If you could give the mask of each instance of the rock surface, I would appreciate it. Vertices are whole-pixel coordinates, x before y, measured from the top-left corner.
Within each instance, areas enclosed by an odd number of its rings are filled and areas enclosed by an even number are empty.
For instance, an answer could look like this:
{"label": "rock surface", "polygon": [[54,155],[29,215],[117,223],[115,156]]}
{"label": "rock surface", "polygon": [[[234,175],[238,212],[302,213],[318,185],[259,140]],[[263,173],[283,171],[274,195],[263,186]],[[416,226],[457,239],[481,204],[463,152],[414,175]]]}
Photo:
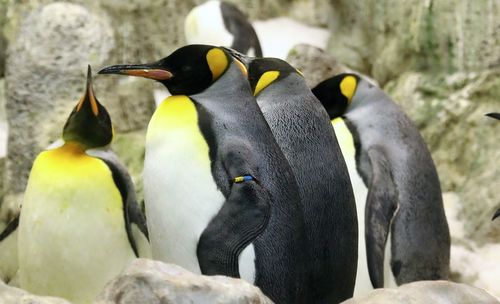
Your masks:
{"label": "rock surface", "polygon": [[344,304],[398,304],[402,303],[409,304],[426,304],[430,303],[449,304],[469,304],[473,303],[490,304],[496,304],[500,303],[497,299],[485,291],[481,289],[463,284],[461,284],[445,281],[421,281],[403,285],[396,289],[378,289],[371,292],[366,297],[355,298],[342,302]]}
{"label": "rock surface", "polygon": [[5,304],[21,304],[19,303],[26,304],[72,304],[65,300],[58,298],[37,296],[30,294],[23,290],[5,285],[0,279],[0,303]]}
{"label": "rock surface", "polygon": [[414,70],[425,71],[473,71],[500,66],[500,2],[467,0],[463,1],[430,1],[410,0],[403,3],[392,0],[372,0],[355,2],[348,0],[331,1],[333,8],[329,23],[332,34],[328,50],[340,61],[355,69],[373,76],[378,81],[383,84],[405,71]]}
{"label": "rock surface", "polygon": [[109,283],[101,294],[97,297],[96,303],[101,304],[115,303],[128,304],[142,303],[146,304],[151,303],[165,304],[174,303],[220,304],[224,303],[259,304],[272,303],[268,298],[264,296],[258,288],[242,280],[219,276],[204,276],[191,273],[178,266],[145,259],[138,259],[132,263],[121,275]]}

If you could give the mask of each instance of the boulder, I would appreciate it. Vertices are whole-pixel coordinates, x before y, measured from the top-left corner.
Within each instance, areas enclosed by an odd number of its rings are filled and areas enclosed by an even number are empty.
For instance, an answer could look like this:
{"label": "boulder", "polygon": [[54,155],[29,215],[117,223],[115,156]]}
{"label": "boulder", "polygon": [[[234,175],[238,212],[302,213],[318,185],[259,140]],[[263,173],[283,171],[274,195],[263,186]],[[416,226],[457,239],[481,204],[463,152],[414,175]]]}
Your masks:
{"label": "boulder", "polygon": [[257,304],[272,303],[258,288],[242,280],[221,276],[206,276],[193,274],[178,266],[146,259],[138,259],[130,264],[122,274],[107,284],[103,292],[97,297],[96,304],[104,304],[119,303],[124,304],[141,303],[146,304],[195,303],[199,304],[208,303],[220,304],[225,303]]}
{"label": "boulder", "polygon": [[403,285],[396,289],[377,289],[371,292],[366,296],[358,298],[353,298],[343,302],[343,304],[398,304],[402,303],[409,304],[426,304],[430,303],[449,304],[468,304],[472,303],[491,304],[496,304],[500,303],[497,299],[484,290],[464,284],[455,283],[446,281],[421,281]]}
{"label": "boulder", "polygon": [[0,279],[0,303],[5,304],[17,304],[21,303],[32,304],[72,304],[65,300],[59,298],[38,296],[30,294],[23,290],[5,285]]}
{"label": "boulder", "polygon": [[348,67],[336,60],[334,56],[317,47],[305,44],[300,44],[293,47],[288,54],[286,61],[303,73],[308,85],[312,88],[315,87],[319,82],[338,74],[348,72],[353,72]]}
{"label": "boulder", "polygon": [[2,30],[7,19],[6,17],[7,7],[7,1],[5,0],[0,0],[0,77],[1,79],[4,75],[5,67],[5,53],[7,45],[7,41]]}

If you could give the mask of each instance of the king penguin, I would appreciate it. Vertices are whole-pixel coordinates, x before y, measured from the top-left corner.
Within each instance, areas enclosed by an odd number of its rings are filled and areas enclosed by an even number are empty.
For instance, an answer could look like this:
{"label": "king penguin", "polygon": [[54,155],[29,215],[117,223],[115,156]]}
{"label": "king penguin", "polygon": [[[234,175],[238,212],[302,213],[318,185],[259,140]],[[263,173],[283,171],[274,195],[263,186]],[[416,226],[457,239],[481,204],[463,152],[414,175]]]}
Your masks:
{"label": "king penguin", "polygon": [[[358,215],[365,220],[357,222],[365,223],[366,261],[370,279],[374,288],[384,288],[384,255],[386,242],[390,233],[390,266],[397,285],[415,281],[447,279],[449,274],[450,244],[450,235],[444,211],[439,180],[431,155],[421,135],[407,116],[382,90],[355,74],[341,74],[321,82],[312,91],[325,107],[331,119],[341,117],[351,135],[355,150],[355,158],[357,170],[368,190],[366,200],[358,203]],[[357,280],[365,279],[358,276]],[[365,250],[360,246],[359,250]]]}
{"label": "king penguin", "polygon": [[192,9],[185,19],[185,34],[187,43],[192,44],[198,43],[219,45],[229,47],[250,56],[262,57],[262,49],[257,35],[252,25],[248,20],[244,13],[238,9],[235,5],[224,1],[210,0]]}
{"label": "king penguin", "polygon": [[301,73],[283,60],[272,58],[259,58],[248,61],[248,78],[258,104],[280,147],[291,166],[298,183],[304,215],[312,266],[310,283],[311,283],[312,300],[307,303],[339,303],[353,296],[357,262],[358,230],[354,197],[347,169],[333,129],[325,109],[312,93]]}
{"label": "king penguin", "polygon": [[[486,116],[499,120],[500,120],[500,113],[493,113],[495,112],[486,114]],[[492,218],[492,220],[496,220],[495,219],[500,216],[500,207],[494,214]]]}
{"label": "king penguin", "polygon": [[140,76],[156,80],[165,85],[172,95],[163,101],[152,116],[147,130],[144,175],[145,206],[153,253],[153,258],[179,265],[193,272],[211,275],[218,274],[242,278],[255,284],[276,303],[308,303],[306,275],[309,265],[300,198],[291,168],[276,142],[254,98],[246,77],[247,70],[242,63],[234,60],[224,49],[207,45],[188,45],[177,50],[165,58],[151,64],[117,65],[105,68],[98,73]]}
{"label": "king penguin", "polygon": [[85,93],[74,108],[63,129],[63,145],[54,149],[42,152],[36,157],[31,170],[21,210],[18,230],[19,278],[21,287],[35,294],[63,297],[75,303],[91,303],[108,281],[120,273],[140,252],[146,252],[148,244],[146,223],[137,203],[132,182],[127,172],[110,151],[96,149],[105,147],[111,142],[113,135],[111,121],[107,111],[98,101],[93,92],[90,67],[89,65]]}

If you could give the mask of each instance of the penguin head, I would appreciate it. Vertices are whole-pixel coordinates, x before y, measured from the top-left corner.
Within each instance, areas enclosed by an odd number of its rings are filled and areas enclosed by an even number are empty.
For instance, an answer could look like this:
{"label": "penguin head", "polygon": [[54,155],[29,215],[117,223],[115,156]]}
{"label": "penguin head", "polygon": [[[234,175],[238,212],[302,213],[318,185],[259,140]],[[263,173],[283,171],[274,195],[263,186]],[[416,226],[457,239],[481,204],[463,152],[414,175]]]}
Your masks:
{"label": "penguin head", "polygon": [[63,141],[76,143],[86,149],[102,147],[106,146],[111,142],[113,135],[113,131],[110,117],[106,109],[100,104],[95,96],[93,91],[91,69],[90,65],[88,66],[87,81],[85,92],[72,111],[63,129]]}
{"label": "penguin head", "polygon": [[255,97],[260,93],[266,88],[273,83],[285,78],[291,74],[297,74],[302,75],[299,71],[286,62],[280,59],[274,58],[256,58],[248,62],[248,79]]}
{"label": "penguin head", "polygon": [[194,44],[185,46],[178,49],[168,56],[156,62],[148,64],[120,65],[115,65],[103,68],[98,74],[118,74],[143,77],[153,79],[163,84],[169,90],[172,95],[192,95],[202,92],[221,77],[229,67],[232,60],[231,56],[222,48],[208,45],[198,45]]}
{"label": "penguin head", "polygon": [[357,88],[361,79],[358,75],[350,73],[342,73],[323,81],[311,90],[315,96],[324,106],[332,120],[337,117],[343,116],[349,106],[355,98]]}

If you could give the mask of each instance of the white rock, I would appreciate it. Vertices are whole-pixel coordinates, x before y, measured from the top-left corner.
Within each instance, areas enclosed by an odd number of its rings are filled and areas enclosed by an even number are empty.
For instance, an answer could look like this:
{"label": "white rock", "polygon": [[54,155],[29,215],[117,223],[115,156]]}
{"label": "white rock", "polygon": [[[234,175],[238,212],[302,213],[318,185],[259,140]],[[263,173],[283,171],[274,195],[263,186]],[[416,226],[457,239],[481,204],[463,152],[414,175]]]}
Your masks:
{"label": "white rock", "polygon": [[500,303],[496,298],[484,290],[464,284],[455,283],[446,281],[421,281],[403,285],[396,289],[377,289],[371,292],[366,296],[358,298],[354,298],[343,302],[343,304],[398,304],[402,303],[409,304],[427,304],[431,303],[442,304],[496,304]]}
{"label": "white rock", "polygon": [[221,276],[209,276],[197,275],[187,271],[179,266],[146,259],[138,259],[131,263],[123,273],[108,284],[104,290],[98,297],[96,303],[102,304],[115,303],[126,304],[139,303],[144,304],[155,303],[180,303],[212,304],[234,303],[271,304],[272,302],[256,287],[242,280]]}

